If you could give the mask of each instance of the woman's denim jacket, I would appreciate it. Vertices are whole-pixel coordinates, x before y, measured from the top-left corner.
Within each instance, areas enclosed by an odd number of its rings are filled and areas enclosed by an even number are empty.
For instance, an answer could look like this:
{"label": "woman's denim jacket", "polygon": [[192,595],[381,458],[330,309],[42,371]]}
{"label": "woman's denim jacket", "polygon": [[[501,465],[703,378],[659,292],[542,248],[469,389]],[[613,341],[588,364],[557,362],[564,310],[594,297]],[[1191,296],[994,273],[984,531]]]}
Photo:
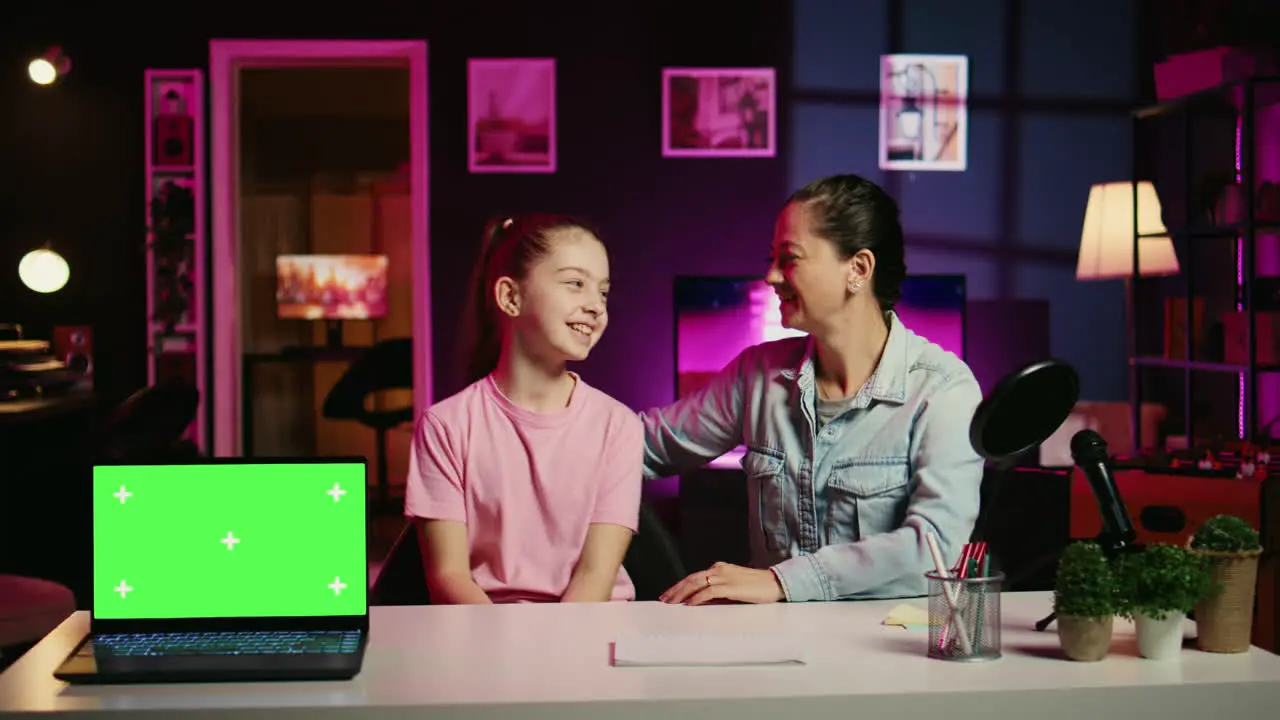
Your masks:
{"label": "woman's denim jacket", "polygon": [[970,444],[969,427],[982,392],[964,361],[910,331],[890,312],[891,329],[879,366],[852,408],[815,433],[813,341],[808,337],[794,337],[749,347],[699,391],[667,407],[642,413],[646,429],[645,478],[668,477],[697,467],[743,444],[748,448],[742,462],[748,485],[749,526],[752,566],[773,569],[789,601],[801,601],[918,596],[928,593],[924,573],[934,568],[924,533],[933,531],[950,566],[971,534],[978,513],[983,463]]}

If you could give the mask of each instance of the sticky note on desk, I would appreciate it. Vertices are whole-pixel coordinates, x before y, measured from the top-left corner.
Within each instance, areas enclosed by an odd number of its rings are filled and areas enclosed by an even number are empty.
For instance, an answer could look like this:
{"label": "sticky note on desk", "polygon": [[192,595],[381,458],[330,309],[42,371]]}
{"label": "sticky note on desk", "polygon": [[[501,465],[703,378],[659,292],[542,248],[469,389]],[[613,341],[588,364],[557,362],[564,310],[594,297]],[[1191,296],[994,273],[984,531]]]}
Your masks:
{"label": "sticky note on desk", "polygon": [[929,624],[929,618],[927,610],[914,605],[900,604],[891,609],[882,622],[883,625],[903,627],[905,629],[927,629]]}
{"label": "sticky note on desk", "polygon": [[680,634],[676,635],[655,635],[621,638],[614,643],[613,665],[619,667],[719,667],[785,665],[803,665],[805,661],[803,646],[798,640],[783,636],[747,635]]}

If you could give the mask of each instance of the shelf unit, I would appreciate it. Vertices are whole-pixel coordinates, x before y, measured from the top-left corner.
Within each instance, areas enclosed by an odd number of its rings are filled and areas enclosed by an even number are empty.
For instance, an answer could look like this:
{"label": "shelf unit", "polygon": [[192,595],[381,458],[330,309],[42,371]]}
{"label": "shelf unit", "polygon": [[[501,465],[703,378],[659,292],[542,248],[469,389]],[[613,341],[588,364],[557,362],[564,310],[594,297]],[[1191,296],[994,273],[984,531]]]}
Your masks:
{"label": "shelf unit", "polygon": [[205,452],[208,448],[207,318],[205,256],[206,258],[204,80],[202,71],[195,69],[162,70],[145,70],[145,181],[147,212],[146,249],[148,385],[171,380],[187,381],[200,392],[197,414],[186,436]]}
{"label": "shelf unit", "polygon": [[[1185,170],[1182,190],[1186,217],[1182,229],[1168,229],[1169,236],[1188,242],[1210,240],[1236,240],[1237,265],[1240,269],[1236,291],[1238,312],[1244,313],[1246,363],[1196,360],[1195,285],[1189,260],[1185,260],[1182,272],[1186,324],[1182,359],[1138,355],[1136,351],[1139,326],[1133,291],[1126,294],[1129,335],[1130,410],[1135,450],[1142,433],[1142,369],[1150,366],[1183,370],[1185,432],[1188,444],[1194,443],[1194,372],[1235,373],[1241,377],[1240,396],[1243,402],[1242,440],[1251,441],[1259,437],[1258,395],[1259,375],[1280,371],[1280,365],[1260,365],[1258,359],[1256,331],[1257,309],[1252,296],[1257,277],[1255,263],[1258,234],[1280,231],[1280,222],[1259,222],[1255,212],[1258,190],[1255,146],[1259,88],[1280,89],[1280,77],[1256,77],[1227,82],[1186,96],[1137,109],[1133,114],[1133,183],[1138,182],[1143,120],[1180,114]],[[1197,103],[1229,96],[1238,106],[1235,184],[1242,188],[1240,222],[1213,226],[1197,215],[1193,195],[1192,159],[1190,149],[1193,127],[1193,110]],[[1140,238],[1149,237],[1138,233],[1137,193],[1134,189],[1133,270],[1128,282],[1137,285],[1139,266],[1137,259]]]}

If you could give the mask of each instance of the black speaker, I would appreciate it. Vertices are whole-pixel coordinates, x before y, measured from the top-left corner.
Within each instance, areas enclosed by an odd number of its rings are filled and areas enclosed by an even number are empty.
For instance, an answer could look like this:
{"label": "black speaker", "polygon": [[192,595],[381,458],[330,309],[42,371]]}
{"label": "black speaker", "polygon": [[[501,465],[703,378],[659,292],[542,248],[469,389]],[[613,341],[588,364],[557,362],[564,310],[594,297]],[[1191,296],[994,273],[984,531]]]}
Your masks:
{"label": "black speaker", "polygon": [[191,166],[194,161],[193,136],[194,132],[194,121],[187,111],[187,103],[177,89],[171,88],[163,95],[163,110],[154,118],[153,141],[153,163],[158,166]]}

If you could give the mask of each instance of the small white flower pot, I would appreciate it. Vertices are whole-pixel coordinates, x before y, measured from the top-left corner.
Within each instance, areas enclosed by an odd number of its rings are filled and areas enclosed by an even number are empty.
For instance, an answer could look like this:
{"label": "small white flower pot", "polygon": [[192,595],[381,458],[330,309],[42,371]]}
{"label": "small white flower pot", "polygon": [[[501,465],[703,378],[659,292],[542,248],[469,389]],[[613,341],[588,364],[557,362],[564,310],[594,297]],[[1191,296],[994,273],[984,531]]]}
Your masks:
{"label": "small white flower pot", "polygon": [[1185,613],[1179,612],[1170,612],[1162,619],[1158,620],[1141,613],[1135,613],[1134,617],[1139,655],[1154,660],[1164,660],[1179,657],[1183,645]]}

